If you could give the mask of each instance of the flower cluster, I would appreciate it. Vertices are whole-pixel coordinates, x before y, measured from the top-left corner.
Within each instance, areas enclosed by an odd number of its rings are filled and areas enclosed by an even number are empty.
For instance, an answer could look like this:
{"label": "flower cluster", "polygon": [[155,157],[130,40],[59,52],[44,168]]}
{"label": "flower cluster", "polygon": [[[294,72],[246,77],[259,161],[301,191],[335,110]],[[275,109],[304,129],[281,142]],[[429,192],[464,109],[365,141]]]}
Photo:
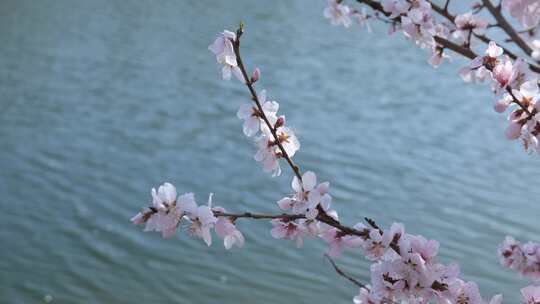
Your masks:
{"label": "flower cluster", "polygon": [[540,244],[531,242],[523,244],[514,239],[508,235],[500,246],[498,251],[501,264],[505,267],[512,269],[524,276],[536,280],[540,280]]}
{"label": "flower cluster", "polygon": [[[242,105],[236,115],[243,120],[243,134],[254,139],[257,149],[255,159],[263,163],[264,170],[280,176],[281,170],[279,159],[285,158],[295,173],[291,185],[294,192],[278,201],[279,209],[293,213],[276,215],[230,214],[222,207],[212,207],[212,193],[206,205],[198,205],[192,192],[179,195],[172,184],[166,183],[151,191],[152,204],[130,219],[135,224],[145,225],[145,231],[160,231],[165,239],[172,237],[183,222],[187,224],[190,234],[203,240],[209,247],[212,242],[212,228],[226,248],[243,247],[245,240],[243,234],[235,227],[238,217],[269,219],[272,226],[270,233],[273,238],[292,240],[300,247],[306,237],[317,237],[329,244],[329,257],[339,257],[345,249],[360,253],[373,263],[370,268],[370,284],[361,287],[359,293],[353,300],[355,304],[402,303],[502,304],[502,295],[495,295],[489,302],[483,301],[476,283],[459,278],[460,269],[457,264],[445,265],[437,261],[439,243],[419,235],[408,234],[401,223],[393,223],[389,229],[383,230],[372,220],[366,218],[366,224],[358,223],[352,227],[343,226],[339,221],[337,212],[331,208],[330,182],[318,183],[316,173],[307,170],[303,175],[291,159],[300,146],[295,135],[286,124],[285,117],[278,115],[279,103],[269,100],[264,89],[257,95],[254,85],[262,77],[257,67],[249,80],[238,49],[241,29],[237,32],[223,31],[209,48],[222,66],[222,77],[227,80],[234,75],[249,88],[254,104]],[[522,138],[526,145],[539,150],[540,119],[537,102],[540,97],[537,81],[524,62],[503,56],[504,50],[492,42],[483,56],[479,56],[459,73],[467,82],[480,82],[491,77],[494,91],[500,98],[495,107],[498,112],[503,112],[512,104],[517,105],[512,110],[507,134],[510,139]],[[433,54],[429,62],[437,66],[446,56],[434,37],[451,37],[464,45],[470,45],[472,37],[479,34],[487,27],[486,23],[472,14],[456,16],[454,28],[433,21],[431,3],[426,0],[381,0],[382,9],[404,33],[422,47],[431,47]],[[534,279],[540,279],[540,244],[531,243],[521,244],[508,236],[499,249],[502,264]],[[368,19],[368,15],[351,9],[338,0],[330,0],[324,15],[337,25],[351,26],[353,16],[361,23]],[[524,304],[540,304],[540,287],[528,286],[521,290]],[[517,11],[524,10],[518,4],[526,0],[502,3]]]}
{"label": "flower cluster", "polygon": [[369,21],[373,16],[367,14],[366,10],[364,9],[359,10],[353,9],[346,5],[340,0],[328,0],[327,6],[324,10],[323,14],[325,18],[329,19],[330,23],[335,26],[339,26],[341,25],[348,29],[353,23],[355,20],[359,25],[364,26],[371,32]]}
{"label": "flower cluster", "polygon": [[[422,236],[406,234],[403,225],[395,223],[386,232],[374,227],[366,228],[369,232],[362,245],[367,258],[376,262],[371,265],[371,284],[360,289],[359,295],[354,298],[354,303],[359,304],[394,303],[429,303],[433,301],[440,303],[457,303],[480,304],[484,303],[477,286],[474,282],[467,282],[459,278],[459,267],[455,264],[445,265],[437,262],[436,257],[438,253],[439,243],[433,240],[428,240]],[[488,303],[492,304],[501,303],[503,296],[497,295]]]}
{"label": "flower cluster", "polygon": [[457,42],[461,44],[470,45],[474,40],[477,35],[482,35],[488,26],[488,21],[476,15],[471,12],[468,12],[463,14],[456,16],[455,21],[455,29],[452,34],[452,38]]}
{"label": "flower cluster", "polygon": [[523,303],[526,304],[536,304],[540,303],[540,287],[530,286],[521,289],[521,293],[523,297]]}
{"label": "flower cluster", "polygon": [[329,19],[332,25],[342,25],[347,28],[352,25],[351,10],[347,5],[340,3],[336,0],[328,0],[328,5],[324,11],[324,16]]}
{"label": "flower cluster", "polygon": [[302,176],[300,180],[297,176],[293,176],[292,187],[295,193],[291,196],[285,197],[277,202],[280,209],[285,211],[290,210],[295,214],[304,216],[305,217],[294,221],[287,219],[276,219],[272,221],[273,228],[272,235],[275,238],[282,238],[296,241],[297,246],[302,246],[304,236],[319,236],[324,238],[325,233],[329,231],[331,227],[322,223],[317,220],[317,217],[321,211],[326,215],[333,216],[337,221],[337,214],[334,210],[330,210],[332,198],[329,192],[330,183],[324,182],[317,185],[317,178],[315,173],[311,171],[307,171]]}
{"label": "flower cluster", "polygon": [[510,106],[515,105],[508,116],[509,124],[506,131],[506,137],[511,140],[521,138],[526,149],[533,149],[540,153],[540,114],[538,114],[540,106],[537,102],[540,97],[540,91],[538,87],[538,79],[529,69],[525,63],[521,60],[512,61],[509,57],[503,55],[503,50],[493,42],[490,42],[484,56],[479,56],[472,61],[469,66],[463,68],[460,73],[463,79],[467,82],[480,82],[484,80],[488,77],[492,79],[492,88],[498,98],[493,109],[500,113],[505,112]]}
{"label": "flower cluster", "polygon": [[216,218],[213,212],[225,212],[224,208],[218,207],[212,208],[212,195],[209,196],[208,204],[199,206],[196,202],[193,193],[186,193],[177,197],[176,187],[169,183],[165,183],[156,190],[153,188],[151,193],[152,197],[152,203],[150,207],[144,209],[130,220],[135,224],[146,224],[144,231],[154,231],[161,232],[164,238],[168,238],[172,237],[183,220],[190,222],[189,231],[192,236],[202,238],[209,247],[212,242],[211,229],[215,228],[217,235],[224,239],[224,245],[228,249],[235,244],[242,248],[244,241],[244,237],[236,228],[233,221],[228,218]]}
{"label": "flower cluster", "polygon": [[295,193],[292,197],[286,197],[277,202],[279,206],[282,210],[287,210],[291,209],[296,214],[305,214],[308,219],[315,219],[317,216],[319,211],[318,207],[322,208],[325,212],[329,210],[332,199],[329,193],[329,182],[321,183],[317,185],[317,179],[315,173],[308,171],[303,174],[301,179],[295,176],[293,177],[292,186]]}
{"label": "flower cluster", "polygon": [[[433,67],[437,67],[446,59],[451,59],[446,52],[449,43],[451,49],[473,58],[474,52],[472,48],[478,41],[485,42],[489,41],[485,34],[490,25],[487,20],[477,14],[486,4],[476,4],[471,11],[455,15],[448,13],[448,0],[444,8],[438,7],[429,0],[381,0],[380,2],[368,1],[357,1],[366,4],[376,12],[377,19],[383,19],[377,13],[383,13],[386,22],[390,24],[390,33],[400,31],[420,47],[432,51],[428,61]],[[537,78],[530,70],[528,64],[522,59],[518,59],[512,54],[512,59],[507,54],[503,56],[504,50],[492,42],[485,56],[480,56],[459,73],[466,82],[474,83],[481,82],[490,77],[494,80],[493,90],[499,98],[494,109],[502,113],[511,105],[516,105],[509,116],[509,124],[506,134],[510,140],[521,138],[526,150],[535,150],[540,153],[539,137],[540,133],[540,125],[538,121],[536,101],[538,97]],[[525,29],[515,33],[531,49],[526,51],[533,60],[540,60],[540,40],[535,37],[540,25],[540,2],[536,0],[503,0],[501,6],[520,22]],[[353,16],[359,11],[347,6],[340,0],[329,0],[324,15],[335,25],[350,26]],[[434,15],[435,11],[448,21],[445,22],[437,21]],[[503,26],[498,23],[490,26]],[[499,11],[493,14],[503,14]],[[505,18],[500,15],[497,18]]]}
{"label": "flower cluster", "polygon": [[[296,152],[300,147],[300,143],[292,130],[286,126],[285,120],[285,116],[277,116],[279,105],[276,101],[267,101],[267,95],[266,90],[262,90],[257,96],[254,96],[254,104],[245,104],[240,107],[237,113],[237,117],[244,120],[243,127],[244,134],[249,137],[255,137],[254,141],[257,148],[255,156],[255,160],[261,162],[266,172],[271,172],[273,176],[277,176],[281,174],[281,168],[278,160],[283,157],[292,158]],[[254,71],[253,76],[247,80],[237,63],[235,48],[235,43],[237,38],[235,33],[226,30],[208,47],[216,56],[218,63],[223,64],[223,79],[229,79],[232,72],[242,82],[253,88],[254,84],[260,79],[260,71],[257,67]]]}
{"label": "flower cluster", "polygon": [[540,19],[540,3],[536,0],[502,0],[502,6],[515,18],[526,28],[533,28],[539,25]]}

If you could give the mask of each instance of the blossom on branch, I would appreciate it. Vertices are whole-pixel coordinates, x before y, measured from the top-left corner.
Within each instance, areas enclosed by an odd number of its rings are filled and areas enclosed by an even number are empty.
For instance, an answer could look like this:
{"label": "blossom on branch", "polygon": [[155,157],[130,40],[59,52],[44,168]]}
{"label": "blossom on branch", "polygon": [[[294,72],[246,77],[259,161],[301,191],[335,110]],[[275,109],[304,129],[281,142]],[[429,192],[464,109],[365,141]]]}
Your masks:
{"label": "blossom on branch", "polygon": [[231,74],[234,74],[236,78],[242,82],[245,81],[243,76],[238,66],[236,56],[234,50],[233,43],[236,39],[236,33],[226,30],[218,36],[214,42],[207,48],[211,51],[216,55],[216,59],[219,64],[223,65],[222,70],[222,76],[224,80],[228,80],[231,78]]}
{"label": "blossom on branch", "polygon": [[514,239],[508,235],[500,246],[498,251],[501,265],[516,271],[523,276],[536,280],[540,280],[540,244],[530,242],[523,244]]}
{"label": "blossom on branch", "polygon": [[327,182],[317,185],[317,179],[315,174],[311,171],[307,171],[302,176],[301,180],[294,176],[291,186],[296,193],[291,197],[286,197],[277,202],[279,206],[282,210],[287,210],[292,209],[293,213],[298,214],[305,214],[308,219],[315,219],[319,212],[317,207],[319,206],[325,211],[329,210],[332,198],[329,193],[329,183]]}
{"label": "blossom on branch", "polygon": [[482,35],[488,26],[488,22],[484,19],[478,16],[473,14],[472,12],[468,12],[468,13],[457,15],[454,22],[455,22],[456,30],[452,33],[452,37],[459,43],[463,44],[468,45],[472,44],[472,38],[474,38],[474,35]]}
{"label": "blossom on branch", "polygon": [[341,25],[347,28],[352,25],[351,15],[350,17],[351,12],[350,8],[346,5],[339,3],[342,1],[332,0],[328,0],[328,4],[324,11],[324,17],[330,19],[331,24],[336,26]]}
{"label": "blossom on branch", "polygon": [[540,2],[536,0],[502,0],[502,7],[509,11],[511,15],[515,18],[526,28],[533,28],[539,25],[540,19]]}
{"label": "blossom on branch", "polygon": [[523,304],[536,304],[540,303],[540,287],[534,286],[528,286],[520,290],[524,299]]}
{"label": "blossom on branch", "polygon": [[[229,250],[234,245],[240,248],[242,248],[245,242],[245,239],[242,233],[237,229],[233,219],[229,217],[222,217],[224,216],[218,218],[215,224],[215,229],[216,233],[219,237],[224,239],[224,247]],[[225,209],[221,207],[215,207],[211,210],[224,213]]]}
{"label": "blossom on branch", "polygon": [[297,247],[303,247],[303,238],[307,231],[304,226],[300,225],[294,221],[285,219],[275,219],[270,222],[273,226],[271,233],[272,237],[279,239],[286,239],[295,241]]}
{"label": "blossom on branch", "polygon": [[[244,120],[243,129],[244,134],[249,137],[257,134],[262,128],[267,130],[268,128],[262,118],[263,114],[252,102],[248,104],[243,104],[240,108],[237,113],[237,117]],[[279,104],[275,101],[266,101],[266,90],[262,90],[258,95],[259,102],[261,103],[264,114],[268,120],[273,126],[277,120],[276,112],[277,113],[279,108]]]}

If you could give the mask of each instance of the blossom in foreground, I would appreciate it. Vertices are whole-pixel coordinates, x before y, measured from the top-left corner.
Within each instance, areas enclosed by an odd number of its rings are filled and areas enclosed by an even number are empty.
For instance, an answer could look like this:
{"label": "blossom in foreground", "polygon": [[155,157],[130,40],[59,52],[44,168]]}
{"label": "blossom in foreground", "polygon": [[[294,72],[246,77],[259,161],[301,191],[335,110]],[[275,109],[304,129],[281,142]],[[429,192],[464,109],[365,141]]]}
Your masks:
{"label": "blossom in foreground", "polygon": [[371,292],[370,291],[371,287],[372,286],[368,285],[365,287],[361,287],[359,290],[359,294],[353,298],[353,303],[356,304],[371,304],[382,303],[382,299],[378,298],[377,295],[376,295]]}
{"label": "blossom in foreground", "polygon": [[[264,171],[273,173],[272,176],[279,176],[281,173],[281,168],[278,160],[284,156],[283,152],[277,143],[273,133],[265,125],[261,125],[261,135],[255,139],[255,144],[257,148],[257,151],[254,157],[256,161],[262,162]],[[296,152],[300,148],[300,144],[296,136],[292,130],[285,126],[280,126],[275,129],[275,133],[279,142],[289,157],[292,158]],[[285,120],[280,118],[277,119],[276,126]]]}
{"label": "blossom in foreground", "polygon": [[151,193],[152,195],[152,206],[135,215],[131,220],[135,224],[146,224],[144,231],[154,231],[161,232],[164,238],[169,238],[173,236],[182,219],[185,219],[191,222],[190,230],[192,235],[202,238],[208,246],[211,244],[211,236],[210,232],[217,220],[210,208],[212,195],[210,195],[208,206],[198,206],[193,193],[186,193],[177,197],[177,192],[175,186],[169,183],[165,183],[159,187],[157,191],[153,188]]}
{"label": "blossom in foreground", "polygon": [[152,206],[148,209],[151,212],[141,213],[137,214],[132,220],[133,223],[138,224],[146,223],[144,231],[154,231],[161,232],[164,238],[170,238],[176,231],[176,229],[182,217],[182,213],[176,204],[177,198],[177,192],[175,187],[169,183],[165,183],[159,187],[157,191],[154,187],[151,192],[152,198]]}
{"label": "blossom in foreground", "polygon": [[274,226],[271,230],[271,234],[273,238],[280,239],[286,239],[295,241],[297,247],[303,247],[303,238],[307,231],[303,226],[291,220],[285,219],[273,219],[270,223]]}
{"label": "blossom in foreground", "polygon": [[228,80],[231,78],[231,74],[234,74],[241,82],[245,82],[244,78],[238,66],[236,56],[234,50],[233,43],[236,39],[236,33],[226,30],[217,36],[216,40],[207,48],[211,51],[216,55],[216,59],[219,64],[223,65],[222,70],[222,76],[224,80]]}
{"label": "blossom in foreground", "polygon": [[523,276],[525,276],[535,280],[540,280],[540,244],[530,242],[523,244],[514,239],[508,235],[500,246],[498,251],[501,264],[505,267],[515,270]]}
{"label": "blossom in foreground", "polygon": [[272,176],[279,176],[281,173],[281,168],[279,162],[279,158],[281,157],[281,153],[276,146],[272,135],[266,134],[263,132],[261,136],[257,137],[255,140],[255,144],[257,148],[257,151],[254,157],[255,160],[261,162],[263,166],[263,170],[266,172],[272,173]]}
{"label": "blossom in foreground", "polygon": [[455,21],[456,30],[452,34],[453,38],[458,42],[467,44],[473,41],[468,41],[469,37],[474,37],[473,33],[474,34],[482,35],[489,23],[484,19],[474,14],[471,12],[470,12],[456,16]]}
{"label": "blossom in foreground", "polygon": [[[262,118],[263,113],[252,103],[248,103],[241,106],[237,113],[237,117],[244,120],[243,129],[244,134],[249,137],[257,134],[262,128],[260,127],[267,128]],[[262,106],[264,114],[270,123],[273,125],[276,123],[277,119],[276,112],[277,114],[279,108],[279,104],[275,101],[266,101],[266,90],[262,90],[258,95],[258,99]]]}
{"label": "blossom in foreground", "polygon": [[212,195],[211,193],[207,205],[197,206],[195,200],[190,198],[183,202],[183,195],[179,198],[181,210],[185,213],[192,222],[190,229],[191,234],[198,237],[202,238],[207,245],[210,246],[212,242],[211,234],[210,232],[217,220],[213,213],[211,209],[212,199]]}
{"label": "blossom in foreground", "polygon": [[302,176],[301,180],[294,176],[291,186],[296,193],[291,197],[286,197],[277,202],[279,206],[282,210],[292,209],[293,213],[298,214],[305,214],[308,219],[315,219],[318,214],[317,206],[320,204],[321,208],[326,211],[329,209],[332,198],[329,193],[329,183],[327,182],[317,185],[317,181],[316,174],[311,171],[307,171]]}
{"label": "blossom in foreground", "polygon": [[276,132],[279,141],[282,145],[285,151],[288,155],[289,157],[293,157],[295,153],[299,150],[300,146],[300,144],[294,132],[290,128],[285,126],[282,126],[278,128],[277,127]]}
{"label": "blossom in foreground", "polygon": [[496,44],[495,42],[491,41],[488,47],[485,52],[485,56],[479,56],[472,60],[470,64],[460,70],[460,75],[465,82],[470,83],[482,82],[492,72],[489,72],[501,63],[499,58],[503,53],[503,49]]}
{"label": "blossom in foreground", "polygon": [[[224,240],[224,247],[229,250],[232,246],[236,245],[237,247],[242,248],[244,244],[245,240],[243,235],[236,227],[235,223],[231,218],[227,217],[219,217],[215,224],[215,230],[217,235]],[[214,207],[213,210],[218,211],[224,213],[225,209],[221,207]]]}
{"label": "blossom in foreground", "polygon": [[352,26],[352,21],[350,16],[351,12],[350,8],[346,5],[339,3],[335,0],[328,0],[328,6],[324,9],[324,17],[330,19],[331,24],[336,26],[338,25],[342,25],[346,28]]}
{"label": "blossom in foreground", "polygon": [[536,286],[528,286],[520,290],[523,297],[523,303],[526,304],[536,304],[540,303],[540,287]]}
{"label": "blossom in foreground", "polygon": [[360,247],[364,241],[361,237],[346,234],[339,230],[335,228],[331,228],[322,233],[321,238],[329,244],[329,248],[328,255],[332,257],[339,257],[342,253],[345,248],[353,248]]}
{"label": "blossom in foreground", "polygon": [[509,11],[511,15],[515,18],[526,28],[533,28],[539,25],[540,19],[540,3],[536,0],[502,0],[502,7]]}
{"label": "blossom in foreground", "polygon": [[514,96],[528,112],[531,113],[532,117],[521,107],[517,107],[510,113],[509,118],[510,123],[506,132],[507,139],[516,139],[521,137],[527,150],[530,147],[540,152],[539,138],[540,132],[540,125],[539,121],[540,117],[538,113],[540,94],[536,81],[530,81],[522,84],[519,88],[519,90],[513,90],[513,94],[512,101]]}

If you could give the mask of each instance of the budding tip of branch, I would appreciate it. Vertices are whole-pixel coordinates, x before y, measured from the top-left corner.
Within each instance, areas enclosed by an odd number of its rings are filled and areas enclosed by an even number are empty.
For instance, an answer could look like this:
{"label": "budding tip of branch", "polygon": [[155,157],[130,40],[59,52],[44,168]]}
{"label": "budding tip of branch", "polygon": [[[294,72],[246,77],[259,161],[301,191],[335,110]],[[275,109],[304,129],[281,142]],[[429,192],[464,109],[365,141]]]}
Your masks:
{"label": "budding tip of branch", "polygon": [[239,25],[239,29],[237,31],[238,36],[241,36],[242,35],[244,31],[245,25],[243,21],[240,21]]}

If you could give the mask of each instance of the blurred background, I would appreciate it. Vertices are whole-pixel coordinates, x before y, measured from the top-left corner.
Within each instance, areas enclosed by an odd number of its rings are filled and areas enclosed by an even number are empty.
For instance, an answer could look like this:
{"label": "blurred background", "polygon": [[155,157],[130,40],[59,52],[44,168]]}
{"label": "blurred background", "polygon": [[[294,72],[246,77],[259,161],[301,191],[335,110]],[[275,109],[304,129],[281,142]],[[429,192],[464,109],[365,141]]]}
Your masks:
{"label": "blurred background", "polygon": [[[255,148],[241,133],[241,122],[235,116],[238,107],[249,100],[247,90],[236,81],[223,82],[213,54],[206,49],[222,29],[235,29],[241,19],[247,24],[242,51],[249,67],[260,66],[263,76],[258,88],[267,88],[269,97],[279,101],[289,124],[295,129],[303,146],[295,158],[302,168],[316,171],[321,181],[331,180],[334,203],[344,222],[353,224],[367,215],[386,227],[396,220],[404,223],[408,231],[441,241],[441,260],[460,263],[464,278],[477,281],[485,298],[502,291],[508,302],[517,302],[520,288],[529,283],[499,265],[495,250],[506,234],[538,242],[539,189],[536,185],[540,157],[523,152],[519,143],[504,139],[505,117],[492,111],[493,98],[487,86],[476,87],[463,84],[456,72],[465,62],[458,59],[435,70],[426,63],[428,55],[398,34],[388,37],[386,25],[374,24],[374,35],[357,26],[351,29],[330,26],[321,14],[327,1],[140,1],[2,0],[0,8],[0,303],[351,303],[358,289],[336,274],[323,256],[327,249],[321,240],[310,240],[299,250],[290,242],[271,239],[268,222],[240,221],[239,226],[247,238],[245,249],[226,251],[217,237],[211,248],[181,232],[171,241],[132,225],[128,220],[151,201],[150,189],[168,180],[182,192],[195,192],[200,202],[205,202],[209,192],[215,193],[214,201],[232,211],[277,212],[276,201],[290,192],[291,173],[286,166],[280,178],[270,178],[253,159]],[[338,264],[365,282],[369,279],[369,265],[360,253],[348,251]]]}

